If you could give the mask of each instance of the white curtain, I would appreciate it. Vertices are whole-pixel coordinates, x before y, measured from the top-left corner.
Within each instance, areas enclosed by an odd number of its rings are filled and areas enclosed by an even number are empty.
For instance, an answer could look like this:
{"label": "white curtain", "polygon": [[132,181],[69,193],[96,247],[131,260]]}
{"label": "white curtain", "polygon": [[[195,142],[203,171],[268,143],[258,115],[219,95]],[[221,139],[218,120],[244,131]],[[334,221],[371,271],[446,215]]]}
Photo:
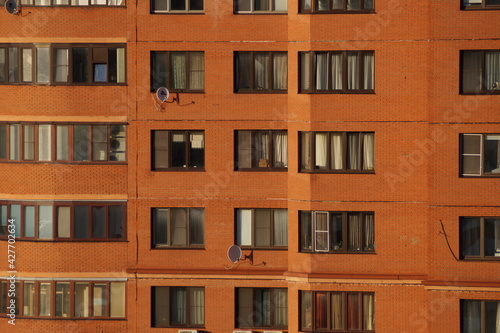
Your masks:
{"label": "white curtain", "polygon": [[373,249],[374,243],[374,216],[370,214],[364,216],[365,222],[364,232],[365,232],[364,236],[365,236],[364,246],[370,249]]}
{"label": "white curtain", "polygon": [[332,72],[332,85],[331,89],[336,90],[341,90],[342,88],[342,55],[340,54],[332,54],[331,62]]}
{"label": "white curtain", "polygon": [[252,245],[252,211],[249,209],[237,209],[237,225],[236,227],[237,231],[237,235],[236,244],[243,246],[248,246]]}
{"label": "white curtain", "polygon": [[190,320],[189,325],[204,325],[204,288],[191,288],[190,291]]}
{"label": "white curtain", "polygon": [[324,170],[327,166],[327,133],[316,133],[315,136],[315,146],[316,168]]}
{"label": "white curtain", "polygon": [[186,89],[186,57],[184,53],[171,53],[172,76],[172,80],[171,84],[173,89]]}
{"label": "white curtain", "polygon": [[343,160],[342,139],[342,134],[340,133],[332,133],[331,136],[331,168],[335,170],[341,170],[343,167]]}
{"label": "white curtain", "polygon": [[359,160],[358,156],[359,148],[359,134],[357,133],[348,133],[348,162],[347,160],[348,165],[348,169],[353,170],[358,170],[359,168]]}
{"label": "white curtain", "polygon": [[13,124],[9,126],[10,134],[10,143],[9,147],[10,151],[9,158],[11,160],[19,160],[19,125],[17,124]]}
{"label": "white curtain", "polygon": [[274,246],[288,246],[288,214],[287,210],[281,209],[279,210],[274,210]]}
{"label": "white curtain", "polygon": [[35,143],[34,132],[34,125],[24,125],[23,128],[23,159],[28,160],[33,160],[34,158]]}
{"label": "white curtain", "polygon": [[329,230],[328,213],[324,212],[315,212],[314,216],[315,220],[314,219],[315,226],[314,231],[315,229],[315,251],[329,251]]}
{"label": "white curtain", "polygon": [[347,57],[347,72],[348,70],[347,77],[348,75],[347,80],[348,80],[347,85],[347,89],[351,90],[355,90],[359,89],[359,66],[358,61],[359,63],[358,55],[356,54],[348,54]]}
{"label": "white curtain", "polygon": [[500,90],[500,52],[486,52],[486,59],[485,80],[486,90]]}
{"label": "white curtain", "polygon": [[287,53],[278,53],[274,54],[273,61],[273,89],[280,90],[287,90]]}
{"label": "white curtain", "polygon": [[172,288],[171,299],[171,324],[175,325],[176,324],[186,324],[186,288]]}
{"label": "white curtain", "polygon": [[288,324],[287,290],[285,289],[274,289],[274,325],[279,326],[287,326]]}
{"label": "white curtain", "polygon": [[67,82],[68,80],[68,49],[58,49],[56,50],[55,71],[55,81],[60,82]]}
{"label": "white curtain", "polygon": [[311,133],[309,132],[302,132],[301,135],[301,168],[304,169],[311,169],[311,151],[310,147],[311,141]]}
{"label": "white curtain", "polygon": [[372,53],[370,54],[364,54],[364,68],[363,89],[369,90],[373,90],[374,88],[374,54]]}
{"label": "white curtain", "polygon": [[363,169],[366,170],[373,170],[374,168],[374,133],[364,133],[363,138]]}
{"label": "white curtain", "polygon": [[282,11],[286,12],[287,10],[287,0],[273,0],[274,10],[275,11]]}
{"label": "white curtain", "polygon": [[255,89],[260,90],[265,90],[269,89],[269,82],[268,78],[269,70],[269,54],[255,54],[254,59],[254,73]]}
{"label": "white curtain", "polygon": [[280,131],[275,133],[274,134],[274,167],[287,167],[288,163],[288,148],[287,131]]}
{"label": "white curtain", "polygon": [[42,6],[49,6],[50,4],[50,0],[35,0],[35,5]]}
{"label": "white curtain", "polygon": [[348,222],[349,222],[349,226],[348,230],[349,234],[349,242],[348,249],[353,250],[360,250],[360,241],[359,226],[360,222],[359,219],[359,215],[355,214],[357,215],[351,214],[353,215],[349,215]]}
{"label": "white curtain", "polygon": [[316,89],[319,90],[325,90],[329,87],[327,87],[328,79],[327,81],[328,75],[328,66],[327,61],[328,63],[327,54],[325,53],[317,53],[316,56]]}
{"label": "white curtain", "polygon": [[474,333],[481,332],[481,301],[464,301],[463,327],[464,331],[463,333]]}
{"label": "white curtain", "polygon": [[363,294],[363,329],[366,330],[374,330],[374,295],[372,294]]}
{"label": "white curtain", "polygon": [[311,89],[311,54],[309,53],[301,53],[301,74],[300,72],[301,88],[303,90],[307,90]]}
{"label": "white curtain", "polygon": [[204,56],[203,52],[192,52],[189,54],[190,60],[190,85],[189,89],[194,90],[203,90],[204,86]]}

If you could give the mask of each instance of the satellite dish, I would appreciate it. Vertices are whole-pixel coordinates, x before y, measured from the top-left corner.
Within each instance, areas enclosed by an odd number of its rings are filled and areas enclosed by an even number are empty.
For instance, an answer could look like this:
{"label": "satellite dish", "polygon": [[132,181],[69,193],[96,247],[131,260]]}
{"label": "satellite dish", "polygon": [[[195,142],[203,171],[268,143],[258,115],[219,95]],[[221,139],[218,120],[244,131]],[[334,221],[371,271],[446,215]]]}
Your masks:
{"label": "satellite dish", "polygon": [[237,245],[233,245],[229,247],[227,253],[229,260],[235,263],[239,261],[242,255],[242,251],[240,247]]}
{"label": "satellite dish", "polygon": [[18,13],[19,9],[19,6],[16,0],[7,0],[5,3],[5,8],[8,13],[13,14],[13,15]]}
{"label": "satellite dish", "polygon": [[161,87],[156,90],[156,95],[158,99],[162,102],[163,102],[168,99],[170,94],[168,89],[164,87]]}

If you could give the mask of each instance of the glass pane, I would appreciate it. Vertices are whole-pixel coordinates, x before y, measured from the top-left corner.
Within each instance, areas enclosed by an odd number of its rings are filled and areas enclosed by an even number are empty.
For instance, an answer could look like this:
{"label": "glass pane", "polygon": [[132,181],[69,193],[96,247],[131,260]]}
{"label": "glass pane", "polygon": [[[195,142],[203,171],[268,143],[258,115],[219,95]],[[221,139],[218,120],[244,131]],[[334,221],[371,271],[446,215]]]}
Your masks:
{"label": "glass pane", "polygon": [[316,133],[315,136],[315,169],[324,170],[328,169],[327,168],[327,159],[328,155],[327,154],[328,144],[327,140],[328,138],[328,134],[326,133]]}
{"label": "glass pane", "polygon": [[280,90],[287,90],[287,53],[275,53],[273,57],[273,89]]}
{"label": "glass pane", "polygon": [[338,53],[335,53],[331,55],[331,74],[332,76],[331,89],[336,90],[341,90],[343,86],[343,79],[342,72],[343,68],[342,59],[342,54]]}
{"label": "glass pane", "polygon": [[171,4],[171,10],[186,10],[186,0],[170,0]]}
{"label": "glass pane", "polygon": [[18,65],[19,67],[18,60],[18,48],[13,47],[15,48],[9,48],[9,72],[8,76],[9,78],[9,82],[18,82],[19,78],[17,77],[19,76],[18,69],[19,71]]}
{"label": "glass pane", "polygon": [[316,89],[319,90],[324,90],[328,89],[328,61],[327,54],[325,53],[317,53],[316,56]]}
{"label": "glass pane", "polygon": [[342,295],[333,293],[331,295],[331,325],[332,329],[342,329],[343,325],[342,324],[343,313],[342,300]]}
{"label": "glass pane", "polygon": [[462,54],[462,92],[479,92],[481,89],[482,72],[481,65],[482,51],[464,51]]}
{"label": "glass pane", "polygon": [[172,167],[187,167],[186,144],[186,133],[180,132],[172,132]]}
{"label": "glass pane", "polygon": [[38,161],[50,161],[52,156],[51,152],[52,144],[51,136],[52,132],[52,125],[48,125],[44,124],[45,125],[38,125],[38,132],[39,136],[38,141]]}
{"label": "glass pane", "polygon": [[[170,87],[173,89],[186,89],[187,85],[186,78],[186,70],[187,72],[186,63],[186,53],[171,53],[171,83]],[[185,3],[185,0],[179,0],[179,2]],[[172,0],[172,5],[175,0]]]}
{"label": "glass pane", "polygon": [[254,10],[257,11],[268,11],[270,10],[269,5],[269,0],[254,0]]}
{"label": "glass pane", "polygon": [[252,131],[237,131],[238,149],[238,169],[248,168],[252,168]]}
{"label": "glass pane", "polygon": [[74,305],[75,317],[89,317],[89,283],[75,283],[75,290]]}
{"label": "glass pane", "polygon": [[499,84],[500,80],[500,52],[485,52],[485,90],[496,90],[500,88]]}
{"label": "glass pane", "polygon": [[331,228],[330,232],[331,238],[331,248],[334,250],[341,250],[342,248],[343,242],[343,221],[342,214],[331,214]]}
{"label": "glass pane", "polygon": [[153,6],[153,10],[156,11],[165,11],[169,8],[167,6],[167,1],[169,0],[152,0]]}
{"label": "glass pane", "polygon": [[23,315],[26,316],[34,316],[35,314],[34,309],[35,311],[35,286],[34,282],[24,282],[23,301]]}
{"label": "glass pane", "polygon": [[23,159],[26,160],[33,160],[34,158],[35,141],[34,134],[34,125],[24,125],[23,128]]}
{"label": "glass pane", "polygon": [[0,48],[0,82],[6,81],[5,80],[5,66],[6,62],[5,55],[5,48]]}
{"label": "glass pane", "polygon": [[40,283],[40,297],[39,301],[40,309],[40,316],[49,316],[51,315],[50,311],[51,303],[51,284],[49,283]]}
{"label": "glass pane", "polygon": [[106,207],[100,206],[93,206],[92,209],[92,237],[95,238],[105,238],[106,236]]}
{"label": "glass pane", "polygon": [[[204,86],[204,52],[190,52],[189,55],[190,64],[189,71],[189,89],[194,90],[203,90]],[[201,1],[203,0],[198,0]]]}
{"label": "glass pane", "polygon": [[70,317],[70,284],[63,282],[56,282],[56,291],[55,308],[56,312],[55,317]]}
{"label": "glass pane", "polygon": [[96,82],[107,82],[107,77],[108,65],[106,64],[94,64],[93,67],[93,81]]}
{"label": "glass pane", "polygon": [[117,48],[116,51],[116,82],[119,83],[125,83],[126,77],[126,71],[125,52],[125,48]]}
{"label": "glass pane", "polygon": [[22,49],[22,62],[23,68],[22,81],[25,82],[31,82],[33,78],[33,50],[31,49]]}
{"label": "glass pane", "polygon": [[27,237],[35,237],[35,207],[33,206],[25,206],[24,209],[24,236]]}
{"label": "glass pane", "polygon": [[56,49],[55,58],[55,81],[58,82],[68,82],[68,63],[69,65],[68,56],[68,49]]}
{"label": "glass pane", "polygon": [[243,89],[251,89],[250,74],[250,68],[251,70],[250,62],[251,56],[247,53],[238,53],[236,56],[236,90]]}
{"label": "glass pane", "polygon": [[480,219],[476,218],[462,218],[460,222],[460,230],[461,252],[461,257],[470,256],[480,256]]}
{"label": "glass pane", "polygon": [[301,0],[302,7],[301,5],[302,10],[310,10],[311,8],[311,0]]}
{"label": "glass pane", "polygon": [[359,321],[360,323],[359,298],[359,294],[348,294],[347,296],[348,300],[347,311],[347,328],[350,330],[357,330],[360,328]]}
{"label": "glass pane", "polygon": [[347,10],[359,10],[361,9],[360,4],[360,0],[347,0]]}
{"label": "glass pane", "polygon": [[170,316],[172,325],[186,324],[186,312],[187,308],[186,299],[186,288],[171,288],[171,305],[170,309],[171,311]]}
{"label": "glass pane", "polygon": [[490,173],[500,173],[500,135],[485,135],[484,148],[484,172]]}
{"label": "glass pane", "polygon": [[154,131],[154,144],[153,148],[154,152],[154,169],[161,169],[168,168],[168,153],[169,131]]}
{"label": "glass pane", "polygon": [[74,125],[74,150],[73,152],[75,161],[89,161],[89,149],[90,151],[89,142],[90,137],[89,130],[89,125]]}
{"label": "glass pane", "polygon": [[70,212],[70,207],[57,207],[57,237],[65,238],[69,238],[71,234],[71,228],[70,223],[71,219]]}
{"label": "glass pane", "polygon": [[110,141],[110,161],[126,161],[126,138],[125,125],[110,125],[110,132],[111,136]]}
{"label": "glass pane", "polygon": [[0,159],[6,159],[7,157],[7,125],[0,125]]}
{"label": "glass pane", "polygon": [[272,302],[274,306],[271,311],[273,318],[272,322],[274,326],[281,327],[286,327],[288,324],[288,298],[287,289],[272,289],[272,295],[273,297]]}
{"label": "glass pane", "polygon": [[287,10],[287,4],[288,0],[273,0],[273,9],[276,11],[281,11],[286,12]]}
{"label": "glass pane", "polygon": [[315,213],[315,251],[329,251],[329,242],[328,215],[327,213]]}
{"label": "glass pane", "polygon": [[10,160],[19,160],[19,126],[21,125],[13,124],[9,125],[9,129],[10,133],[9,138],[10,136],[10,147],[9,145],[10,152],[9,156]]}
{"label": "glass pane", "polygon": [[38,233],[38,238],[45,239],[53,239],[53,206],[45,205],[38,206],[39,210],[39,216],[38,226],[39,228]]}
{"label": "glass pane", "polygon": [[463,301],[462,306],[462,323],[463,333],[476,333],[481,332],[481,301]]}
{"label": "glass pane", "polygon": [[242,246],[252,246],[252,211],[249,209],[237,209],[236,236],[236,244]]}
{"label": "glass pane", "polygon": [[364,9],[373,9],[374,7],[374,0],[364,0]]}
{"label": "glass pane", "polygon": [[110,297],[110,317],[125,317],[125,301],[126,303],[125,296],[126,291],[125,289],[126,285],[125,282],[111,282],[110,285],[111,292]]}
{"label": "glass pane", "polygon": [[169,87],[167,78],[167,53],[163,52],[152,52],[152,89],[155,90],[160,87]]}
{"label": "glass pane", "polygon": [[108,150],[108,131],[107,133],[108,125],[92,125],[92,156],[94,161],[106,161],[108,158],[107,154]]}
{"label": "glass pane", "polygon": [[204,209],[198,209],[192,208],[189,210],[190,218],[190,224],[189,228],[190,238],[190,245],[200,245],[204,244]]}
{"label": "glass pane", "polygon": [[10,205],[10,219],[14,219],[15,232],[15,236],[16,238],[20,237],[21,233],[21,205],[16,205],[12,204],[14,205]]}
{"label": "glass pane", "polygon": [[93,285],[93,315],[98,317],[105,316],[107,315],[106,311],[107,305],[106,301],[107,293],[107,285],[105,284],[97,284],[97,283]]}
{"label": "glass pane", "polygon": [[[117,48],[107,48],[108,54],[107,71],[108,69],[107,77],[108,75],[107,81],[110,82],[117,82],[118,80],[118,59]],[[106,76],[104,76],[104,79],[106,79]]]}
{"label": "glass pane", "polygon": [[[301,63],[300,70],[301,90],[306,90],[306,91],[311,89],[311,54],[309,53],[301,53]],[[311,1],[309,0],[304,0],[307,1]]]}
{"label": "glass pane", "polygon": [[311,212],[307,211],[301,211],[300,214],[300,236],[301,250],[308,250],[308,251],[312,250],[312,229]]}
{"label": "glass pane", "polygon": [[273,246],[288,246],[288,214],[287,210],[274,210],[274,235]]}
{"label": "glass pane", "polygon": [[328,294],[325,292],[315,292],[315,325],[317,329],[324,329],[328,328]]}
{"label": "glass pane", "polygon": [[253,299],[253,288],[237,288],[237,316],[236,320],[237,324],[237,327],[253,327],[253,321],[252,319],[254,314]]}
{"label": "glass pane", "polygon": [[363,329],[366,330],[374,330],[374,320],[375,322],[374,315],[374,295],[372,294],[363,294]]}
{"label": "glass pane", "polygon": [[360,168],[359,157],[360,153],[359,142],[359,133],[348,133],[347,136],[347,169],[352,170],[359,170]]}
{"label": "glass pane", "polygon": [[203,10],[203,0],[189,0],[189,10],[193,11],[194,10]]}
{"label": "glass pane", "polygon": [[[7,211],[7,205],[0,205],[0,235],[2,236],[6,236],[7,234],[7,226],[8,222]],[[1,312],[4,313],[6,312]],[[0,300],[1,302],[1,298]]]}
{"label": "glass pane", "polygon": [[312,329],[312,296],[312,292],[302,291],[300,292],[301,298],[301,328],[304,329]]}
{"label": "glass pane", "polygon": [[269,69],[270,63],[269,58],[269,54],[262,54],[256,53],[254,56],[254,89],[259,90],[269,90]]}
{"label": "glass pane", "polygon": [[[359,79],[359,58],[357,54],[348,54],[347,57],[347,89],[352,90],[356,90],[360,88]],[[347,0],[350,1],[354,1],[352,0]],[[359,0],[355,0],[358,1],[359,4]]]}
{"label": "glass pane", "polygon": [[310,170],[312,169],[311,155],[311,139],[312,133],[308,132],[301,132],[301,169],[305,169]]}
{"label": "glass pane", "polygon": [[463,156],[462,159],[462,173],[465,174],[477,175],[480,174],[480,168],[481,160],[480,156]]}
{"label": "glass pane", "polygon": [[319,11],[324,11],[329,10],[328,6],[329,2],[329,0],[315,0],[316,2],[316,10]]}
{"label": "glass pane", "polygon": [[273,134],[273,166],[280,168],[286,168],[288,165],[288,137],[286,131],[274,131]]}
{"label": "glass pane", "polygon": [[500,256],[500,219],[485,219],[485,256],[496,256],[496,257]]}
{"label": "glass pane", "polygon": [[481,135],[463,135],[463,153],[466,154],[480,154],[481,152]]}
{"label": "glass pane", "polygon": [[343,168],[343,160],[344,156],[343,151],[343,143],[342,134],[340,133],[330,133],[330,168],[333,170],[342,170]]}
{"label": "glass pane", "polygon": [[56,159],[59,160],[68,160],[69,158],[69,151],[68,147],[69,137],[69,130],[68,126],[64,125],[57,125],[56,128]]}
{"label": "glass pane", "polygon": [[72,52],[73,60],[73,82],[81,83],[88,82],[88,48],[73,48]]}
{"label": "glass pane", "polygon": [[485,333],[496,333],[500,332],[500,302],[496,301],[485,301]]}
{"label": "glass pane", "polygon": [[251,6],[252,0],[237,0],[235,1],[236,7],[236,11],[251,11]]}
{"label": "glass pane", "polygon": [[204,132],[190,132],[190,138],[189,167],[204,167]]}
{"label": "glass pane", "polygon": [[348,249],[357,251],[361,250],[361,239],[360,226],[361,228],[360,222],[360,218],[359,214],[355,213],[357,214],[348,214],[348,236],[349,238]]}
{"label": "glass pane", "polygon": [[374,133],[363,133],[363,160],[362,162],[363,166],[363,170],[373,170],[374,168]]}
{"label": "glass pane", "polygon": [[266,247],[271,246],[271,210],[265,209],[254,209],[255,237],[255,246],[259,246]]}
{"label": "glass pane", "polygon": [[160,208],[154,208],[153,211],[154,236],[154,244],[156,245],[160,244],[167,245],[168,243],[168,209]]}
{"label": "glass pane", "polygon": [[254,325],[258,327],[261,326],[270,326],[271,322],[271,298],[270,300],[271,293],[271,289],[257,288],[254,291],[254,309],[255,307]]}
{"label": "glass pane", "polygon": [[363,78],[363,89],[369,90],[373,90],[374,88],[374,56],[373,52],[368,54],[364,54],[363,57],[363,71],[364,69]]}
{"label": "glass pane", "polygon": [[192,325],[204,325],[204,288],[189,288],[190,317],[189,324]]}
{"label": "glass pane", "polygon": [[343,0],[332,0],[332,9],[340,10],[344,9],[343,4]]}
{"label": "glass pane", "polygon": [[83,205],[79,205],[74,207],[74,238],[79,239],[85,239],[90,238],[89,225],[90,221],[89,220],[89,206]]}
{"label": "glass pane", "polygon": [[187,246],[187,210],[179,208],[180,209],[171,209],[171,227],[170,225],[171,231],[171,244],[175,246]]}
{"label": "glass pane", "polygon": [[108,237],[114,239],[120,239],[124,237],[124,220],[125,222],[124,213],[124,206],[118,205],[113,205],[108,207],[109,212],[108,221]]}

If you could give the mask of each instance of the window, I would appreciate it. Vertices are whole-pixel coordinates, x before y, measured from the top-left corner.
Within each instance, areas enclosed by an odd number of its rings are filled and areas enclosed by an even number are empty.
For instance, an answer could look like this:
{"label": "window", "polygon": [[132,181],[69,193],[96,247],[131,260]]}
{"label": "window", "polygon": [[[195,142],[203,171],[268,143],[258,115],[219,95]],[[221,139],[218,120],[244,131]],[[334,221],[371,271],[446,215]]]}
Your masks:
{"label": "window", "polygon": [[167,13],[171,12],[176,13],[182,12],[191,13],[203,12],[204,8],[204,0],[151,0],[151,13]]}
{"label": "window", "polygon": [[500,93],[500,50],[468,50],[466,51],[461,51],[461,93],[466,94],[496,94]]}
{"label": "window", "polygon": [[[81,318],[94,319],[125,318],[125,282],[111,282],[107,281],[91,282],[33,281],[23,281],[21,282],[16,282],[16,291],[15,296],[17,315],[24,317],[63,318]],[[8,314],[6,304],[10,304],[11,293],[7,293],[7,288],[10,282],[6,281],[0,281],[1,285],[0,302],[0,314]],[[55,304],[55,312],[53,311],[52,304]],[[71,297],[73,294],[73,302]]]}
{"label": "window", "polygon": [[151,90],[154,91],[160,87],[165,87],[174,92],[203,92],[204,88],[204,52],[168,52],[156,51],[151,53]]}
{"label": "window", "polygon": [[279,92],[287,93],[287,52],[235,52],[235,93],[249,92],[251,93],[272,92],[274,93]]}
{"label": "window", "polygon": [[373,253],[375,249],[374,236],[374,213],[370,212],[338,212],[316,211],[300,211],[300,252],[318,252],[335,253],[350,252]]}
{"label": "window", "polygon": [[151,312],[152,316],[152,327],[203,327],[205,322],[205,296],[203,287],[163,287],[157,286],[152,288],[152,308]]}
{"label": "window", "polygon": [[197,169],[203,170],[204,166],[204,131],[178,131],[156,130],[152,132],[152,170],[174,170]]}
{"label": "window", "polygon": [[199,247],[203,247],[204,243],[204,208],[152,208],[153,240],[153,248],[176,248]]}
{"label": "window", "polygon": [[288,166],[288,142],[287,131],[244,130],[235,132],[236,162],[236,170],[286,170]]}
{"label": "window", "polygon": [[235,13],[250,13],[254,12],[259,13],[280,12],[287,13],[287,0],[235,0]]}
{"label": "window", "polygon": [[345,52],[300,52],[300,93],[374,93],[374,51],[347,51]]}
{"label": "window", "polygon": [[500,326],[500,301],[492,300],[461,300],[461,333],[497,333]]}
{"label": "window", "polygon": [[281,328],[286,329],[288,325],[288,300],[287,289],[283,288],[236,288],[236,328]]}
{"label": "window", "polygon": [[301,172],[365,172],[374,173],[374,132],[300,132],[301,146]]}
{"label": "window", "polygon": [[125,44],[119,44],[8,44],[0,45],[0,84],[43,84],[66,85],[91,85],[114,84],[125,84]]}
{"label": "window", "polygon": [[118,202],[76,202],[21,202],[17,203],[5,202],[0,202],[0,239],[7,240],[7,225],[8,219],[14,219],[16,238],[31,240],[83,241],[120,241],[126,239],[126,204]]}
{"label": "window", "polygon": [[21,0],[21,5],[30,6],[125,6],[125,0]]}
{"label": "window", "polygon": [[461,175],[466,176],[500,176],[500,134],[461,134]]}
{"label": "window", "polygon": [[500,9],[500,0],[463,0],[461,1],[462,7],[462,9],[466,9],[470,10],[477,9]]}
{"label": "window", "polygon": [[15,161],[50,162],[89,162],[93,163],[110,162],[126,162],[126,136],[125,125],[119,124],[107,125],[71,124],[54,124],[0,124],[0,160]]}
{"label": "window", "polygon": [[236,244],[243,247],[260,248],[286,248],[288,244],[288,214],[286,209],[236,209]]}
{"label": "window", "polygon": [[339,13],[362,12],[374,12],[374,0],[308,0],[300,0],[300,13]]}
{"label": "window", "polygon": [[374,332],[375,329],[374,324],[375,320],[374,315],[374,293],[346,292],[312,291],[300,291],[301,330],[311,332]]}
{"label": "window", "polygon": [[485,259],[492,260],[496,259],[500,260],[500,217],[460,217],[460,247],[461,259],[470,260],[478,260]]}

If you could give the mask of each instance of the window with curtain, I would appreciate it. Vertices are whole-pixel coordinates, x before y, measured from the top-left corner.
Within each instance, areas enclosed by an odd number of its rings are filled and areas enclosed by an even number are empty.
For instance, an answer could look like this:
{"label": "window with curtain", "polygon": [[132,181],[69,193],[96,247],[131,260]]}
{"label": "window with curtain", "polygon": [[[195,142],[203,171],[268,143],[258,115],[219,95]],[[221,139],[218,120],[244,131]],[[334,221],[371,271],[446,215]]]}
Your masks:
{"label": "window with curtain", "polygon": [[204,287],[178,287],[156,286],[151,289],[152,303],[152,327],[203,327],[205,322],[205,302]]}
{"label": "window with curtain", "polygon": [[349,13],[368,12],[366,13],[374,12],[374,0],[348,0],[344,1],[340,0],[300,0],[300,13],[307,13],[311,14],[320,13]]}
{"label": "window with curtain", "polygon": [[157,51],[151,52],[151,90],[154,91],[160,87],[165,87],[174,92],[204,92],[204,52],[196,52],[192,51],[188,52],[182,51],[177,52]]}
{"label": "window with curtain", "polygon": [[236,288],[236,328],[267,328],[286,329],[288,326],[288,296],[287,289],[283,288]]}
{"label": "window with curtain", "polygon": [[199,130],[191,131],[178,131],[154,130],[152,133],[152,170],[158,171],[177,170],[198,170],[203,171],[204,165],[204,131]]}
{"label": "window with curtain", "polygon": [[372,332],[375,330],[374,307],[374,293],[348,292],[320,291],[299,291],[300,303],[300,327],[302,331],[313,332],[322,331],[331,332],[335,331],[350,332]]}
{"label": "window with curtain", "polygon": [[178,12],[197,13],[202,13],[204,9],[204,0],[151,0],[151,13],[167,13],[171,12],[175,13]]}
{"label": "window with curtain", "polygon": [[30,6],[125,6],[127,0],[21,0],[21,5]]}
{"label": "window with curtain", "polygon": [[300,141],[301,172],[374,172],[374,132],[300,132]]}
{"label": "window with curtain", "polygon": [[282,248],[286,249],[288,244],[288,213],[286,209],[236,209],[236,244],[242,247],[255,248]]}
{"label": "window with curtain", "polygon": [[500,176],[500,134],[461,134],[460,170],[462,176],[483,176],[496,177]]}
{"label": "window with curtain", "polygon": [[[468,50],[460,52],[460,90],[462,94],[496,94],[500,93],[500,50]],[[500,8],[500,1],[499,3],[499,10]]]}
{"label": "window with curtain", "polygon": [[460,306],[461,328],[461,333],[477,333],[481,332],[490,333],[495,333],[500,332],[500,301],[494,300],[460,300]]}
{"label": "window with curtain", "polygon": [[346,51],[342,52],[328,51],[312,51],[308,52],[300,52],[300,93],[374,93],[374,51]]}
{"label": "window with curtain", "polygon": [[461,0],[462,10],[469,10],[488,9],[486,10],[493,9],[500,9],[500,0]]}
{"label": "window with curtain", "polygon": [[282,131],[276,130],[267,131],[261,130],[243,130],[235,131],[236,163],[236,170],[244,170],[248,169],[261,170],[285,170],[288,166],[288,137],[286,129]]}
{"label": "window with curtain", "polygon": [[153,248],[176,248],[203,247],[204,243],[204,208],[152,208],[152,223],[153,227],[152,234]]}
{"label": "window with curtain", "polygon": [[316,211],[300,211],[300,252],[309,252],[342,253],[346,252],[371,253],[375,252],[374,231],[374,212],[338,212]]}
{"label": "window with curtain", "polygon": [[460,258],[466,260],[500,260],[500,217],[461,217],[460,220],[459,230],[460,236]]}
{"label": "window with curtain", "polygon": [[251,93],[280,92],[287,93],[287,52],[235,52],[235,93],[247,92]]}
{"label": "window with curtain", "polygon": [[235,0],[234,4],[235,8],[234,9],[235,13],[287,13],[287,0]]}

